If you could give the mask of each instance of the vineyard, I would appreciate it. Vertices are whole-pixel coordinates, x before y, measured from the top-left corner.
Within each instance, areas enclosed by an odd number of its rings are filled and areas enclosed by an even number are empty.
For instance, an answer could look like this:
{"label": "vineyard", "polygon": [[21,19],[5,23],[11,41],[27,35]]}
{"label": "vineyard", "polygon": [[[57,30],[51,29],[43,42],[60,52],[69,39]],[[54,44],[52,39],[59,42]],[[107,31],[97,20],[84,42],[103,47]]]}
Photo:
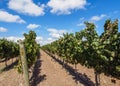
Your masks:
{"label": "vineyard", "polygon": [[12,59],[15,57],[17,57],[19,54],[19,45],[17,43],[10,41],[9,41],[6,39],[0,39],[0,61],[5,61],[5,65],[7,66],[7,60]]}
{"label": "vineyard", "polygon": [[[21,83],[22,83],[22,86],[73,86],[77,86],[81,85],[88,86],[107,86],[107,84],[113,86],[119,86],[120,84],[120,34],[118,24],[118,20],[112,21],[107,19],[104,25],[104,32],[100,35],[99,36],[96,30],[96,26],[93,23],[85,22],[86,28],[80,31],[81,32],[71,33],[67,33],[65,34],[57,40],[49,44],[42,46],[41,47],[38,43],[37,45],[36,39],[37,35],[34,31],[29,31],[29,33],[28,34],[24,33],[24,40],[19,40],[19,38],[17,43],[6,39],[0,39],[0,74],[1,78],[0,79],[0,83],[3,83],[0,86],[4,86],[7,81],[8,80],[2,81],[2,78],[3,78],[2,74],[5,76],[6,71],[12,78],[12,74],[16,73],[15,74],[18,80],[21,80],[21,82],[17,81],[15,85],[12,84],[8,85],[9,86],[16,86],[16,84]],[[10,65],[13,66],[11,70],[7,71]],[[12,65],[10,64],[10,60],[12,60]],[[23,77],[18,79],[19,75]],[[18,70],[18,74],[14,71]],[[103,83],[103,80],[106,80],[105,83]],[[11,72],[8,71],[13,71]],[[107,77],[106,79],[104,78]]]}
{"label": "vineyard", "polygon": [[[10,68],[9,67],[7,64],[7,61],[10,59],[16,58],[16,61],[14,63],[16,63],[17,61],[18,64],[14,66],[15,70],[16,68],[18,72],[23,74],[24,72],[24,76],[28,78],[29,78],[28,70],[29,69],[34,65],[37,60],[37,58],[38,58],[40,54],[39,53],[39,47],[40,49],[39,43],[38,45],[35,39],[36,39],[36,33],[34,31],[30,31],[28,32],[30,33],[26,34],[27,33],[23,34],[25,38],[22,42],[22,40],[18,40],[18,43],[13,42],[6,39],[0,39],[0,62],[5,62],[5,67],[1,68],[0,71],[3,72],[1,71],[5,71]],[[29,80],[25,80],[26,83]],[[29,81],[28,84],[29,86]],[[12,63],[13,64],[13,60]],[[28,76],[26,76],[27,74]]]}
{"label": "vineyard", "polygon": [[63,63],[69,64],[67,63],[76,64],[80,64],[88,68],[92,68],[94,69],[96,84],[98,86],[100,85],[100,74],[103,73],[108,76],[111,76],[120,79],[120,42],[120,32],[118,32],[118,20],[116,20],[113,22],[110,20],[106,20],[105,24],[104,25],[104,32],[99,36],[96,31],[95,29],[95,25],[92,23],[85,22],[86,27],[85,29],[80,31],[81,32],[76,32],[74,35],[73,33],[67,34],[63,34],[63,37],[62,37],[58,40],[50,44],[43,46],[42,49],[49,52],[54,55],[55,54],[59,56],[63,61]]}

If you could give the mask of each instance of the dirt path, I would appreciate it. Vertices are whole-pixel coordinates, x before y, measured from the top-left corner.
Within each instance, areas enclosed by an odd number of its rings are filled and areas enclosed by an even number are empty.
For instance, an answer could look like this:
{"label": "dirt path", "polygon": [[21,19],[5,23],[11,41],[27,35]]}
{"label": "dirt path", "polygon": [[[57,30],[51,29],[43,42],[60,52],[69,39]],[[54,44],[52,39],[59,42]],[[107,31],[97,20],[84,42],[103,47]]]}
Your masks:
{"label": "dirt path", "polygon": [[[16,63],[17,65],[16,58],[13,59],[13,64],[11,60],[8,61],[8,65],[2,73],[0,73],[0,86],[23,86],[23,79],[21,75],[19,74],[18,73],[16,69],[14,67]],[[0,68],[4,68],[5,67],[5,63],[3,62],[4,63],[0,63]]]}
{"label": "dirt path", "polygon": [[[41,56],[39,62],[40,63],[36,65],[39,66],[39,70],[38,72],[37,79],[34,81],[37,81],[36,85],[39,86],[92,86],[96,85],[94,84],[95,82],[94,73],[93,69],[89,69],[83,66],[79,65],[77,65],[77,72],[74,71],[74,69],[73,65],[69,66],[69,65],[67,66],[66,64],[66,67],[62,67],[62,62],[59,60],[55,58],[50,57],[49,55],[42,51],[41,52]],[[106,76],[103,74],[101,74],[101,86],[120,86],[120,80],[114,79],[116,80],[116,84],[111,82],[111,78]],[[75,81],[77,80],[77,85]],[[36,84],[32,85],[34,86]]]}
{"label": "dirt path", "polygon": [[[33,71],[34,74],[35,75],[30,77],[30,78],[32,85],[33,86],[76,86],[76,84],[75,81],[71,75],[69,75],[69,73],[63,68],[62,67],[57,61],[56,63],[53,59],[52,60],[50,56],[45,53],[46,52],[41,51],[41,55],[40,60],[39,58],[35,66],[37,67],[33,69],[35,69],[34,73]],[[15,66],[12,66],[9,70],[5,71],[0,74],[0,86],[24,86],[24,83],[22,75],[18,74],[19,73],[15,70],[17,69],[12,68]],[[82,86],[82,84],[80,85],[81,84],[77,85],[78,86]]]}
{"label": "dirt path", "polygon": [[58,62],[56,62],[52,59],[51,58],[50,56],[45,53],[46,52],[41,51],[41,63],[42,61],[41,65],[42,63],[41,68],[41,73],[40,74],[46,77],[44,77],[44,80],[37,86],[76,86],[75,80],[73,80],[72,76],[68,74],[65,70],[66,69],[63,69],[61,65],[58,64]]}

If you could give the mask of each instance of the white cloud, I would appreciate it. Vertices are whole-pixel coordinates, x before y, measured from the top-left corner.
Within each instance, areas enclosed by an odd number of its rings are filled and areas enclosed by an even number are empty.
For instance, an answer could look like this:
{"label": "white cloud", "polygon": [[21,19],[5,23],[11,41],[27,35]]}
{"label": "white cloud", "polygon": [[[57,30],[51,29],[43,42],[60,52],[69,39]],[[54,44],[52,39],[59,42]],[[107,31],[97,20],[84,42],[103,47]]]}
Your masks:
{"label": "white cloud", "polygon": [[52,38],[48,38],[49,41],[54,40]]}
{"label": "white cloud", "polygon": [[35,4],[34,4],[32,0],[10,0],[8,4],[9,8],[14,10],[20,13],[27,14],[31,16],[38,16],[46,14],[44,12],[44,4],[43,4],[40,6],[39,6]]}
{"label": "white cloud", "polygon": [[86,18],[82,17],[81,16],[80,21],[82,21]]}
{"label": "white cloud", "polygon": [[79,23],[79,24],[76,25],[78,26],[84,26],[84,24],[83,23]]}
{"label": "white cloud", "polygon": [[64,32],[65,33],[68,31],[64,30],[58,30],[54,28],[50,28],[46,30],[50,32],[49,35],[54,38],[58,38],[62,36]]}
{"label": "white cloud", "polygon": [[86,4],[87,4],[87,1],[85,0],[50,0],[47,4],[51,9],[52,7],[51,12],[51,13],[62,14],[71,14],[72,9],[73,10],[84,9]]}
{"label": "white cloud", "polygon": [[[24,40],[24,37],[18,37],[14,36],[10,36],[8,37],[0,37],[0,39],[4,38],[11,41],[17,42],[19,40]],[[39,44],[43,45],[46,44],[46,41],[42,39],[44,38],[40,36],[37,36],[36,38],[36,42]]]}
{"label": "white cloud", "polygon": [[47,40],[47,43],[50,43],[56,40],[56,38],[52,38],[50,36]]}
{"label": "white cloud", "polygon": [[37,43],[42,44],[43,40],[43,37],[40,36],[36,37],[36,39]]}
{"label": "white cloud", "polygon": [[42,40],[40,44],[43,45],[49,44],[54,41],[58,39],[54,38],[49,37],[49,38]]}
{"label": "white cloud", "polygon": [[40,44],[41,46],[51,43],[51,42],[47,40],[43,40]]}
{"label": "white cloud", "polygon": [[[55,38],[42,39],[44,38],[41,36],[37,36],[36,38],[36,42],[42,46],[43,45],[49,44],[50,43],[56,40]],[[20,37],[10,36],[8,37],[0,37],[0,39],[4,38],[8,40],[16,42],[21,39],[22,40],[24,40],[24,37]]]}
{"label": "white cloud", "polygon": [[36,39],[37,43],[41,45],[41,46],[44,45],[48,44],[56,40],[56,38],[52,38],[50,37],[46,39],[43,39],[43,37],[40,36],[36,37]]}
{"label": "white cloud", "polygon": [[0,27],[0,32],[7,32],[7,29],[3,27]]}
{"label": "white cloud", "polygon": [[94,16],[89,20],[94,21],[98,21],[104,18],[105,17],[107,16],[104,14],[99,15],[101,16]]}
{"label": "white cloud", "polygon": [[36,24],[30,24],[26,27],[29,29],[34,29],[40,27],[40,25]]}
{"label": "white cloud", "polygon": [[26,22],[17,15],[13,15],[5,11],[1,10],[0,11],[0,21],[7,22],[15,22],[20,23],[24,23]]}
{"label": "white cloud", "polygon": [[21,40],[25,40],[23,39],[25,38],[21,37],[10,36],[8,37],[0,37],[0,38],[4,38],[8,40],[16,42],[21,39]]}

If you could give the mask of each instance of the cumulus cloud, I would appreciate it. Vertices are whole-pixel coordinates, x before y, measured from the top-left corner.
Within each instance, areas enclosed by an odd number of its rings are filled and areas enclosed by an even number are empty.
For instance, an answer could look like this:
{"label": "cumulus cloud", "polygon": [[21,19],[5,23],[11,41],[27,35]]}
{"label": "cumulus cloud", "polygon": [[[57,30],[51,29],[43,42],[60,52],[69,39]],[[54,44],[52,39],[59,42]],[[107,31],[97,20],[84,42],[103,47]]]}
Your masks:
{"label": "cumulus cloud", "polygon": [[36,24],[30,24],[26,27],[29,29],[34,29],[40,27],[40,25]]}
{"label": "cumulus cloud", "polygon": [[42,44],[43,40],[43,37],[39,36],[37,37],[36,38],[36,42],[40,44]]}
{"label": "cumulus cloud", "polygon": [[[19,40],[24,40],[24,37],[18,37],[14,36],[10,36],[8,37],[0,37],[0,39],[4,38],[11,41],[17,42]],[[43,45],[47,43],[46,41],[48,40],[43,40],[43,37],[39,36],[36,37],[36,42],[39,44]]]}
{"label": "cumulus cloud", "polygon": [[7,32],[7,29],[3,27],[0,27],[0,32]]}
{"label": "cumulus cloud", "polygon": [[86,18],[82,17],[78,20],[82,21]]}
{"label": "cumulus cloud", "polygon": [[62,14],[71,14],[72,9],[73,10],[84,9],[86,4],[87,4],[87,1],[85,0],[50,0],[47,4],[51,9],[51,13]]}
{"label": "cumulus cloud", "polygon": [[91,17],[91,19],[89,20],[94,21],[98,21],[104,18],[105,17],[107,16],[104,14],[99,15],[101,16],[95,16]]}
{"label": "cumulus cloud", "polygon": [[52,41],[53,39],[52,38],[48,38],[48,41]]}
{"label": "cumulus cloud", "polygon": [[80,27],[85,25],[83,24],[85,23],[80,23],[76,25],[79,26],[80,26]]}
{"label": "cumulus cloud", "polygon": [[57,39],[53,38],[50,37],[46,39],[43,39],[43,37],[39,36],[37,37],[36,38],[36,42],[42,46],[50,43],[56,40]]}
{"label": "cumulus cloud", "polygon": [[81,17],[79,20],[79,23],[75,26],[84,27],[85,26],[84,21],[85,23],[85,17]]}
{"label": "cumulus cloud", "polygon": [[8,40],[16,42],[21,39],[21,40],[25,40],[23,39],[25,38],[21,37],[10,36],[8,37],[0,37],[1,39],[4,38]]}
{"label": "cumulus cloud", "polygon": [[[43,45],[49,44],[50,43],[54,41],[56,39],[51,38],[45,39],[44,40],[42,36],[37,36],[36,38],[36,42],[42,46]],[[8,37],[0,37],[0,39],[4,38],[11,41],[17,42],[19,40],[24,40],[24,37],[18,37],[14,36],[10,36]]]}
{"label": "cumulus cloud", "polygon": [[50,28],[46,30],[49,32],[50,32],[49,35],[54,38],[58,38],[62,36],[64,32],[65,33],[68,31],[64,30],[58,30],[54,28]]}
{"label": "cumulus cloud", "polygon": [[46,43],[50,43],[56,40],[56,38],[53,38],[49,37],[46,42]]}
{"label": "cumulus cloud", "polygon": [[42,40],[40,44],[43,45],[49,44],[57,39],[55,38],[53,38],[49,37],[49,38]]}
{"label": "cumulus cloud", "polygon": [[1,10],[0,11],[0,21],[7,22],[15,22],[20,23],[24,23],[26,22],[17,15],[13,15],[5,11]]}
{"label": "cumulus cloud", "polygon": [[16,12],[26,14],[32,16],[38,16],[46,14],[44,12],[44,4],[42,4],[39,6],[35,4],[34,4],[32,0],[10,0],[8,4],[8,7],[13,10],[18,11]]}

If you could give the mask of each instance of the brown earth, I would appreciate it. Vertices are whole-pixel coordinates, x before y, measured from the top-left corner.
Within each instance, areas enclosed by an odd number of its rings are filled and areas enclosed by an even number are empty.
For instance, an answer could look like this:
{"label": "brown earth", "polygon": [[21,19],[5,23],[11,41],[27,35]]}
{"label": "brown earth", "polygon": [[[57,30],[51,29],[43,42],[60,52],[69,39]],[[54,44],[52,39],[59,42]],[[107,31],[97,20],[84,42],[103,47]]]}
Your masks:
{"label": "brown earth", "polygon": [[[30,73],[30,81],[32,86],[94,86],[95,80],[94,76],[94,72],[93,69],[89,69],[83,66],[79,65],[77,65],[77,71],[74,70],[74,66],[69,64],[67,65],[62,66],[62,61],[53,57],[53,58],[49,56],[49,55],[42,51],[41,52],[41,56],[38,60],[33,68],[34,69],[33,73]],[[11,65],[11,67],[5,71],[1,73],[0,74],[0,86],[24,86],[24,80],[21,74],[17,74],[19,73],[13,67],[13,65]],[[116,81],[116,83],[111,82],[111,77],[108,77],[103,74],[101,74],[101,80],[100,78],[101,84],[101,86],[120,86],[120,80],[115,79]],[[0,61],[0,70],[4,65],[3,61],[2,64]],[[9,63],[9,65],[11,64],[11,60],[7,62]],[[15,62],[15,59],[14,60]]]}

